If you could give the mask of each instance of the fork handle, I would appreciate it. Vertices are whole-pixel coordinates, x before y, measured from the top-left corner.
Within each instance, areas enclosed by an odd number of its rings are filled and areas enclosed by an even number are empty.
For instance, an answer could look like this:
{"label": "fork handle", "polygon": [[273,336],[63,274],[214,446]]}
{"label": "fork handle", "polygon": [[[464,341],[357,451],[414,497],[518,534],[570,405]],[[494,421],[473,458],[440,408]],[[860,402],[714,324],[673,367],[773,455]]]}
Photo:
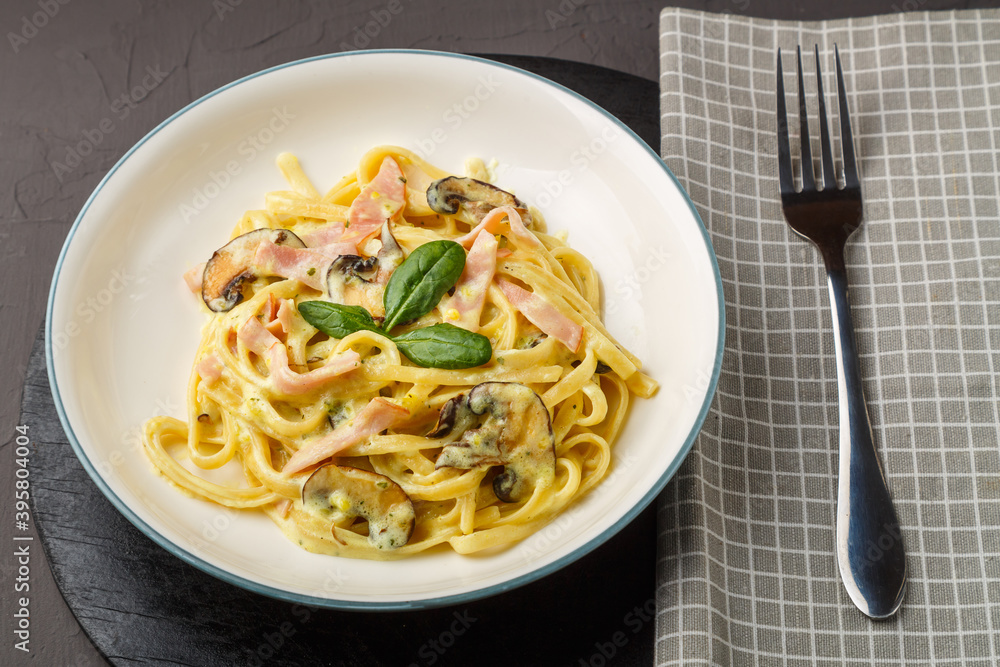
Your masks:
{"label": "fork handle", "polygon": [[832,314],[838,375],[839,429],[839,476],[837,510],[837,550],[839,567],[848,594],[861,611],[873,618],[888,618],[896,612],[903,599],[906,577],[906,559],[898,521],[875,448],[862,385],[860,362],[856,347],[842,249],[839,255],[825,257]]}

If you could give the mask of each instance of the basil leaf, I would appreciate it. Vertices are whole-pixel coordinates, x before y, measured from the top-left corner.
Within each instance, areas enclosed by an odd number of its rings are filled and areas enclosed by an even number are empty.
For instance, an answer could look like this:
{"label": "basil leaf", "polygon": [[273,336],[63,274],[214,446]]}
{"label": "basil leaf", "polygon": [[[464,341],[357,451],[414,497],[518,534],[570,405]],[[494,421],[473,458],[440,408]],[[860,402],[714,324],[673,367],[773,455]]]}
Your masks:
{"label": "basil leaf", "polygon": [[454,370],[474,367],[487,363],[493,355],[489,338],[446,323],[440,323],[430,326],[414,330],[393,338],[398,349],[413,362],[420,366]]}
{"label": "basil leaf", "polygon": [[351,306],[333,303],[325,301],[314,300],[300,303],[297,309],[306,321],[324,333],[334,338],[341,339],[356,331],[366,330],[381,333],[381,331],[367,310],[360,306]]}
{"label": "basil leaf", "polygon": [[418,246],[392,274],[384,291],[384,303],[386,315],[383,327],[387,333],[396,325],[413,320],[431,311],[449,289],[455,285],[465,266],[466,256],[464,248],[454,241],[438,240]]}

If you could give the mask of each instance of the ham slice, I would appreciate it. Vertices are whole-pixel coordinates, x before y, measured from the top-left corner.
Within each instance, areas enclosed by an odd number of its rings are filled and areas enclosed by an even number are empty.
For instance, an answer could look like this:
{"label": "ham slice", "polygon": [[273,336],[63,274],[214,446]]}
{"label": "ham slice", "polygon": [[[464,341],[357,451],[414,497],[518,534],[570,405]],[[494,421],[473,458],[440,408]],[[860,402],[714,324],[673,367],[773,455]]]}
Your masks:
{"label": "ham slice", "polygon": [[505,216],[509,221],[509,229],[515,238],[532,247],[540,247],[541,243],[524,225],[519,213],[512,207],[505,206],[492,209],[469,233],[455,240],[467,249],[471,247],[482,231],[487,231],[492,234],[501,234],[507,231],[503,223]]}
{"label": "ham slice", "polygon": [[287,517],[291,509],[293,504],[291,500],[287,498],[283,498],[275,503],[275,509],[277,512],[279,517],[283,519]]}
{"label": "ham slice", "polygon": [[575,353],[579,349],[582,339],[583,327],[559,312],[557,308],[534,293],[528,291],[509,281],[502,279],[498,279],[499,287],[512,305],[532,323],[548,335],[554,337]]}
{"label": "ham slice", "polygon": [[302,248],[276,244],[268,240],[260,243],[254,254],[253,263],[259,273],[266,275],[274,275],[297,280],[308,286],[324,292],[326,275],[332,261],[342,255],[348,255],[357,253],[356,243],[352,241],[333,241],[316,247]]}
{"label": "ham slice", "polygon": [[[306,241],[296,238],[309,246],[304,248],[286,244],[277,244],[266,238],[248,250],[254,253],[244,265],[249,265],[259,275],[270,275],[296,280],[318,291],[325,291],[326,274],[332,261],[341,255],[356,255],[360,244],[379,230],[390,219],[398,215],[405,203],[405,178],[397,163],[391,157],[386,157],[374,179],[362,188],[349,210],[347,223],[331,223],[306,235]],[[200,291],[202,287],[196,267],[185,274],[185,279],[191,291]]]}
{"label": "ham slice", "polygon": [[338,222],[329,224],[321,228],[300,236],[310,249],[323,254],[333,259],[341,255],[353,255],[358,253],[357,240],[343,240],[346,225]]}
{"label": "ham slice", "polygon": [[355,255],[358,251],[356,242],[351,241],[337,241],[321,245],[310,249],[333,259],[341,255]]}
{"label": "ham slice", "polygon": [[378,231],[386,221],[396,216],[402,209],[405,203],[405,179],[399,165],[388,155],[383,161],[378,173],[368,184],[363,187],[349,209],[347,229],[344,234],[344,240],[351,240],[360,245],[361,241]]}
{"label": "ham slice", "polygon": [[223,365],[214,352],[212,352],[201,359],[195,367],[197,373],[210,384],[216,381],[221,377]]}
{"label": "ham slice", "polygon": [[294,303],[291,299],[282,299],[278,308],[276,315],[276,320],[280,325],[283,332],[287,334],[293,329],[296,310]]}
{"label": "ham slice", "polygon": [[330,222],[322,227],[306,234],[301,234],[300,237],[307,246],[311,247],[324,246],[339,241],[343,235],[345,230],[344,222]]}
{"label": "ham slice", "polygon": [[239,329],[236,336],[247,348],[268,361],[271,380],[277,390],[286,394],[296,395],[315,390],[334,378],[360,366],[360,356],[355,350],[349,350],[328,359],[324,366],[304,373],[296,373],[289,368],[287,350],[284,344],[262,325],[256,317],[250,317]]}
{"label": "ham slice", "polygon": [[278,301],[273,294],[269,294],[263,310],[261,311],[262,319],[265,328],[270,332],[275,335],[282,330],[280,324],[276,319],[276,314],[279,307]]}
{"label": "ham slice", "polygon": [[444,321],[473,332],[477,332],[488,289],[495,275],[498,244],[496,238],[487,231],[481,231],[469,251],[464,270],[455,287],[454,296],[443,298],[439,306]]}
{"label": "ham slice", "polygon": [[205,269],[206,263],[201,263],[193,267],[183,274],[183,277],[187,286],[191,292],[200,294],[202,288],[204,271]]}
{"label": "ham slice", "polygon": [[249,349],[259,356],[266,358],[272,346],[280,344],[282,342],[263,327],[260,322],[256,317],[250,317],[240,328],[237,333],[237,338]]}
{"label": "ham slice", "polygon": [[291,474],[318,463],[359,442],[399,423],[409,415],[408,410],[381,397],[375,397],[352,419],[342,424],[325,436],[305,446],[294,454],[283,469],[284,473]]}
{"label": "ham slice", "polygon": [[315,249],[299,248],[275,244],[269,241],[264,241],[258,246],[253,259],[254,264],[264,275],[275,275],[296,280],[316,290],[323,291],[326,273],[333,258]]}
{"label": "ham slice", "polygon": [[262,313],[264,322],[269,323],[274,319],[278,308],[278,304],[273,294],[269,294]]}

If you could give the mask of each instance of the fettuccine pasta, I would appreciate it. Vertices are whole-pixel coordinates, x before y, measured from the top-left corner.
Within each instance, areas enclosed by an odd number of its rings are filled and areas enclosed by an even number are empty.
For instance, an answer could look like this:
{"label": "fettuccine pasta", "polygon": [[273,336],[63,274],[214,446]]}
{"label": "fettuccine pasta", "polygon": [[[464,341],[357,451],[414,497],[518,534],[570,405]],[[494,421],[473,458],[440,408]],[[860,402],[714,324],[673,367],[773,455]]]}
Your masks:
{"label": "fettuccine pasta", "polygon": [[159,416],[144,424],[144,448],[157,471],[186,492],[225,507],[265,512],[291,540],[309,551],[346,557],[385,559],[406,557],[440,546],[468,555],[528,537],[603,480],[612,462],[611,447],[624,422],[632,396],[650,397],[658,384],[640,370],[640,361],[612,338],[600,319],[600,282],[591,262],[547,231],[541,213],[491,184],[483,162],[470,160],[465,178],[452,176],[403,148],[380,146],[365,154],[358,168],[322,195],[289,153],[277,159],[289,189],[266,194],[266,209],[247,212],[212,259],[186,276],[210,312],[187,386],[187,419]]}

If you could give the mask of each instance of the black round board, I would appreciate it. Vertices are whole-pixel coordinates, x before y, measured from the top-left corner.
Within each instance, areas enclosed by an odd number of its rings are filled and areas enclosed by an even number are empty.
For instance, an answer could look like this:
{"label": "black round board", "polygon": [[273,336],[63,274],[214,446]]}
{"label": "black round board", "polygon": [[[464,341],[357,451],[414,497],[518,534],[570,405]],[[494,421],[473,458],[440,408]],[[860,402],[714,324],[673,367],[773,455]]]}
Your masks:
{"label": "black round board", "polygon": [[[653,663],[653,601],[655,593],[655,508],[649,507],[603,546],[546,578],[502,594],[457,606],[413,612],[363,613],[310,608],[254,594],[218,580],[171,555],[136,529],[104,498],[77,460],[58,420],[49,389],[41,331],[35,342],[25,382],[20,423],[30,424],[37,449],[31,460],[34,515],[57,585],[80,624],[103,655],[114,665],[574,665],[647,665]],[[536,57],[488,56],[559,82],[605,107],[654,148],[659,142],[658,86],[655,82],[591,65]]]}

